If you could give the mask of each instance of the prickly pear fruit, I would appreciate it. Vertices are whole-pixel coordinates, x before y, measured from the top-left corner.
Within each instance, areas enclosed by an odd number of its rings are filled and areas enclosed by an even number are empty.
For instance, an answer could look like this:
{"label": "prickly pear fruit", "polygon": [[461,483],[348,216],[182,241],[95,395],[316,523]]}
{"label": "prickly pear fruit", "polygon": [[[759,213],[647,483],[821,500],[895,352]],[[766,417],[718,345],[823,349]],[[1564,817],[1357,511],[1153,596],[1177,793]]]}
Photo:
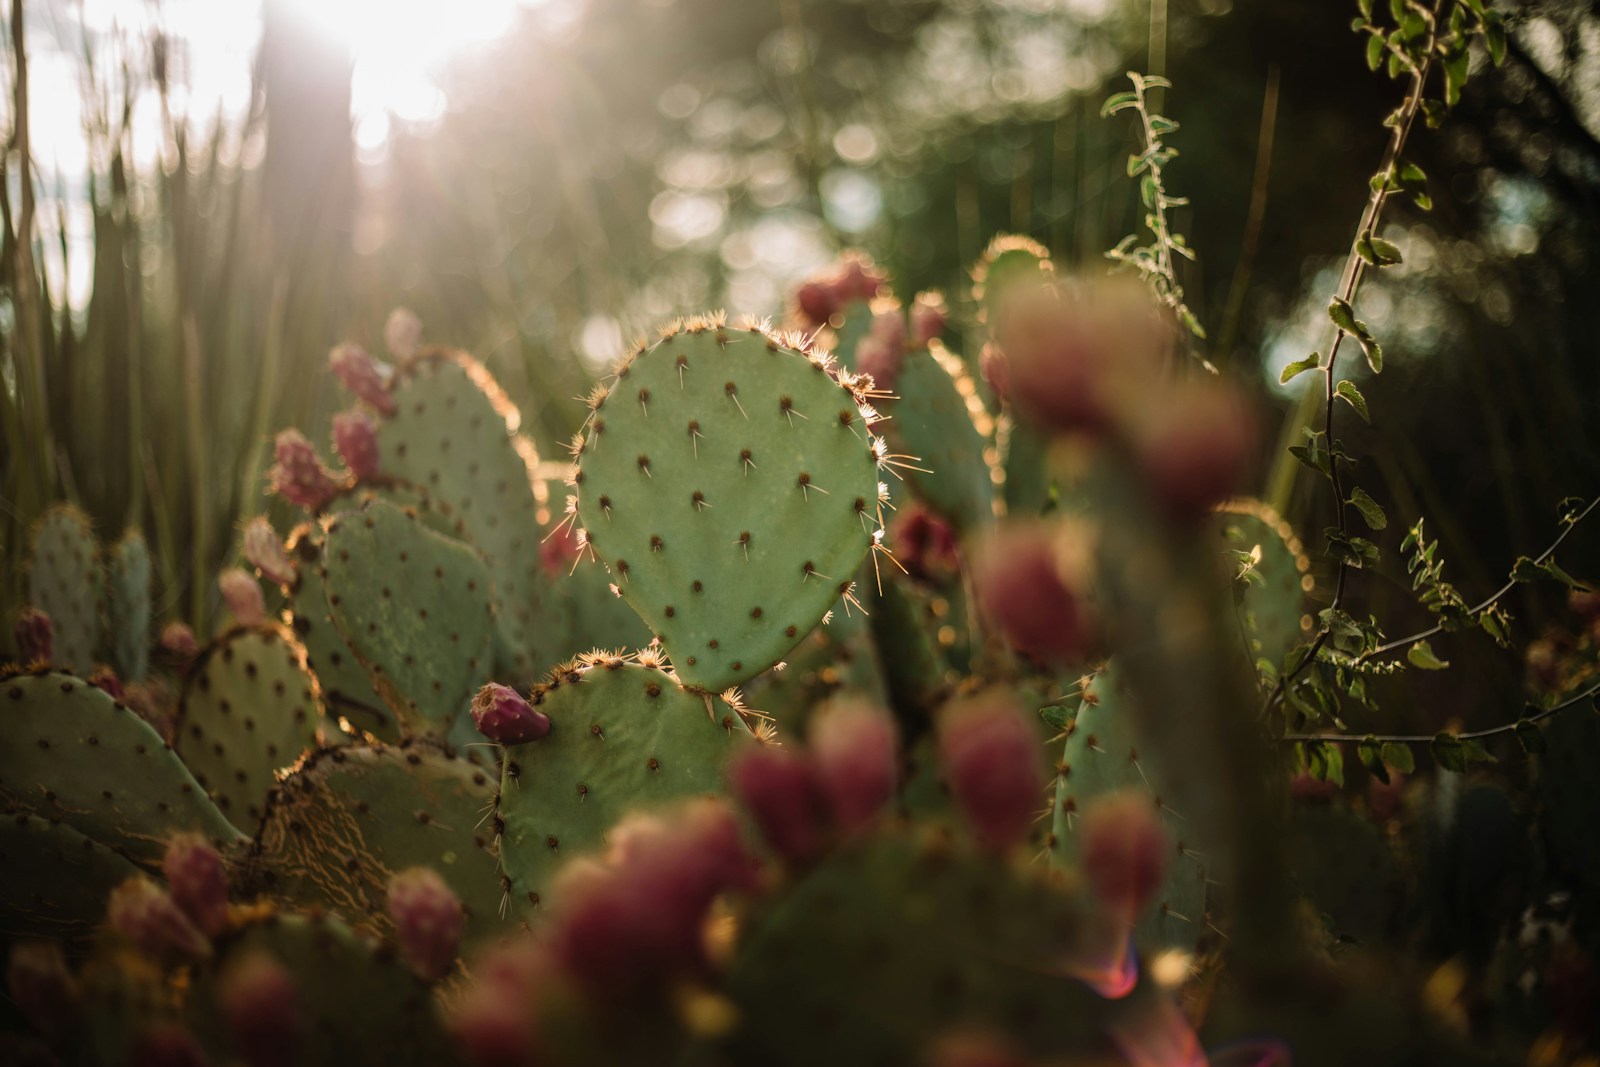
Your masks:
{"label": "prickly pear fruit", "polygon": [[76,984],[68,969],[59,943],[54,941],[19,942],[12,947],[6,975],[8,991],[13,1002],[32,1025],[48,1038],[65,1033],[74,1013],[77,990]]}
{"label": "prickly pear fruit", "polygon": [[511,687],[498,683],[489,683],[481,688],[472,701],[471,712],[475,724],[480,732],[491,740],[507,745],[521,744],[541,739],[549,733],[551,724],[548,716],[537,710]]}
{"label": "prickly pear fruit", "polygon": [[994,691],[951,704],[941,711],[938,725],[940,754],[945,779],[981,844],[1000,852],[1021,841],[1039,812],[1046,783],[1039,741],[1023,710],[1008,693]]}
{"label": "prickly pear fruit", "polygon": [[731,790],[756,823],[769,846],[785,858],[797,862],[807,862],[820,852],[825,840],[828,817],[828,798],[824,793],[815,765],[808,754],[786,747],[767,745],[749,747],[738,755],[729,770]]}
{"label": "prickly pear fruit", "polygon": [[980,547],[974,562],[973,577],[982,614],[1003,632],[1011,645],[1020,652],[1043,663],[1064,666],[1080,664],[1091,658],[1097,645],[1092,609],[1078,583],[1069,583],[1063,559],[1083,555],[1068,544],[1058,526],[1017,523],[1000,528]]}
{"label": "prickly pear fruit", "polygon": [[163,859],[162,869],[172,898],[200,931],[209,937],[214,937],[226,928],[228,920],[228,882],[221,858],[215,848],[199,834],[183,834],[175,837],[169,844]]}
{"label": "prickly pear fruit", "polygon": [[265,951],[255,950],[230,963],[219,982],[218,1000],[236,1049],[251,1067],[283,1067],[295,1061],[300,1042],[302,1023],[298,992],[293,977],[285,966]]}
{"label": "prickly pear fruit", "polygon": [[218,576],[218,586],[224,601],[237,623],[243,626],[252,626],[266,621],[266,611],[263,593],[255,577],[241,567],[226,568]]}
{"label": "prickly pear fruit", "polygon": [[16,620],[14,634],[22,663],[51,662],[53,649],[53,626],[49,615],[35,608],[25,606],[19,612]]}
{"label": "prickly pear fruit", "polygon": [[333,436],[336,450],[345,464],[359,481],[377,477],[380,469],[380,458],[375,421],[365,411],[354,410],[335,415],[332,422]]}
{"label": "prickly pear fruit", "polygon": [[1259,441],[1259,428],[1253,413],[1236,387],[1218,382],[1189,382],[1172,388],[1155,403],[1143,406],[1134,429],[1135,450],[1154,496],[1170,517],[1191,521],[1208,513],[1212,506],[1230,497],[1248,475]]}
{"label": "prickly pear fruit", "polygon": [[1165,877],[1169,843],[1154,800],[1149,794],[1128,790],[1097,799],[1083,812],[1081,864],[1092,890],[1113,913],[1131,923],[1162,884]]}
{"label": "prickly pear fruit", "polygon": [[90,675],[87,680],[89,684],[101,690],[109,695],[116,701],[125,701],[126,693],[121,681],[114,670],[110,666],[100,665]]}
{"label": "prickly pear fruit", "polygon": [[466,923],[466,917],[460,901],[443,879],[431,868],[415,867],[398,873],[389,881],[387,897],[388,912],[395,925],[396,937],[403,957],[417,975],[427,981],[436,981],[450,971],[458,955]]}
{"label": "prickly pear fruit", "polygon": [[339,486],[332,474],[323,466],[310,442],[297,430],[287,429],[279,433],[275,442],[276,463],[269,472],[271,490],[289,502],[313,511],[319,510],[337,493]]}
{"label": "prickly pear fruit", "polygon": [[246,524],[242,537],[242,554],[260,573],[266,580],[282,585],[291,585],[296,577],[297,569],[285,549],[283,541],[266,516],[257,516]]}
{"label": "prickly pear fruit", "polygon": [[140,876],[129,880],[113,890],[109,906],[109,919],[111,926],[142,951],[161,960],[172,962],[205,959],[212,953],[209,942],[168,893],[147,878]]}
{"label": "prickly pear fruit", "polygon": [[159,647],[165,652],[175,657],[186,659],[192,658],[199,649],[193,631],[187,624],[180,621],[171,621],[164,626],[158,641]]}
{"label": "prickly pear fruit", "polygon": [[909,311],[909,324],[910,342],[913,347],[924,347],[942,335],[948,322],[949,312],[942,295],[936,292],[925,292],[917,295]]}
{"label": "prickly pear fruit", "polygon": [[818,711],[808,725],[808,742],[826,796],[837,824],[848,833],[871,821],[893,796],[898,775],[897,762],[898,738],[894,722],[887,712],[863,699],[842,699]]}
{"label": "prickly pear fruit", "polygon": [[397,404],[389,389],[393,374],[392,369],[369,354],[359,345],[347,343],[335,347],[330,353],[330,367],[346,389],[359,399],[383,414],[390,415],[396,411]]}

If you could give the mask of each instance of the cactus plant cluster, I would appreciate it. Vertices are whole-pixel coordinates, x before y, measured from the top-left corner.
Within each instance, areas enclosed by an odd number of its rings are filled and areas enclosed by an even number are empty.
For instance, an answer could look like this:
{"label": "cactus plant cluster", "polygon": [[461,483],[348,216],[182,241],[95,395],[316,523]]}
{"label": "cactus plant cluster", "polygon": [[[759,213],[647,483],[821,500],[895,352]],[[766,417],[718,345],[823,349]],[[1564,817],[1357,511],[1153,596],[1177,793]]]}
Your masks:
{"label": "cactus plant cluster", "polygon": [[[240,564],[218,578],[233,621],[201,643],[180,626],[151,641],[151,564],[136,534],[103,553],[76,511],[52,510],[35,531],[30,606],[16,618],[17,659],[0,683],[11,739],[0,751],[0,930],[10,957],[4,1053],[73,1062],[212,1063],[737,1064],[1204,1063],[1206,1045],[1267,1032],[1298,1043],[1310,997],[1391,1033],[1426,1062],[1473,1062],[1448,1030],[1363,986],[1378,956],[1341,967],[1329,954],[1342,936],[1380,947],[1397,936],[1406,877],[1388,837],[1401,794],[1355,806],[1325,793],[1301,800],[1241,709],[1309,625],[1310,568],[1296,534],[1265,506],[1235,499],[1248,432],[1224,387],[1162,372],[1175,343],[1158,308],[1114,283],[1061,278],[1036,244],[1008,238],[976,268],[970,354],[945,346],[950,310],[932,294],[902,306],[871,261],[853,256],[797,290],[792,333],[712,314],[678,321],[635,348],[591,394],[564,488],[553,491],[514,408],[483,367],[459,352],[424,346],[414,317],[390,320],[390,365],[351,344],[333,350],[330,369],[356,403],[331,423],[336,465],[295,430],[278,436],[269,490],[304,518],[285,535],[263,515],[243,525]],[[1331,847],[1360,859],[1357,878],[1320,871]],[[1345,1062],[1338,1044],[1294,1047],[1305,1063]]]}

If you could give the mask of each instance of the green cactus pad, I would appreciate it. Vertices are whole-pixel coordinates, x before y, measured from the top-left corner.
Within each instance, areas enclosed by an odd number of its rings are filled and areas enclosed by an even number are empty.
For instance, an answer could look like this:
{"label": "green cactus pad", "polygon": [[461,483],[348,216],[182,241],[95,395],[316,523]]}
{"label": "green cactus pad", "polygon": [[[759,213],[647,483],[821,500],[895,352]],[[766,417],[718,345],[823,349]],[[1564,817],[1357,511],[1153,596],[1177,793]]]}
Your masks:
{"label": "green cactus pad", "polygon": [[571,650],[553,647],[548,585],[540,560],[540,503],[535,488],[538,456],[531,442],[515,433],[521,417],[485,368],[463,353],[434,349],[406,366],[394,390],[397,412],[383,421],[378,432],[383,472],[425,489],[437,507],[463,524],[469,542],[485,554],[492,570],[502,639],[497,646],[511,658],[497,673],[531,682],[541,667]]}
{"label": "green cactus pad", "polygon": [[684,689],[645,654],[643,664],[611,655],[587,656],[557,669],[530,699],[551,720],[550,734],[536,742],[508,747],[496,814],[501,828],[501,866],[508,877],[515,907],[536,906],[547,897],[558,867],[573,856],[601,847],[610,828],[632,810],[656,807],[675,799],[723,792],[725,765],[738,744],[755,739],[740,708]]}
{"label": "green cactus pad", "polygon": [[[749,701],[774,719],[789,736],[799,736],[811,712],[827,698],[842,692],[863,696],[881,706],[889,704],[889,692],[868,625],[868,620],[860,611],[835,609],[831,622],[817,627],[786,655],[783,670],[766,672],[748,687]],[[877,616],[877,607],[872,608],[874,621]]]}
{"label": "green cactus pad", "polygon": [[878,527],[877,443],[865,426],[862,395],[831,377],[822,358],[799,351],[757,328],[729,329],[712,320],[673,331],[620,367],[610,389],[596,395],[579,451],[578,510],[589,543],[606,562],[623,595],[660,638],[684,684],[712,692],[741,683],[780,661],[850,587]]}
{"label": "green cactus pad", "polygon": [[898,399],[884,403],[888,435],[896,451],[916,458],[906,475],[921,497],[964,533],[975,532],[993,523],[995,516],[995,485],[1004,479],[995,468],[999,456],[993,443],[993,420],[978,397],[975,384],[961,361],[936,341],[927,348],[908,352],[893,386]]}
{"label": "green cactus pad", "polygon": [[277,787],[276,772],[297,762],[315,743],[323,719],[314,692],[314,682],[303,666],[304,653],[281,626],[265,625],[231,630],[205,649],[187,675],[174,742],[183,760],[231,822],[246,833],[254,833],[265,810],[269,793]]}
{"label": "green cactus pad", "polygon": [[49,615],[53,626],[53,658],[56,663],[86,676],[93,668],[101,630],[100,610],[104,580],[99,546],[88,518],[74,506],[58,503],[45,511],[32,531],[27,593],[29,604]]}
{"label": "green cactus pad", "polygon": [[387,927],[386,886],[393,873],[418,865],[434,868],[460,897],[468,916],[468,939],[483,939],[501,930],[502,883],[494,856],[491,817],[496,773],[430,743],[414,742],[400,746],[356,745],[321,750],[282,782],[258,834],[257,847],[270,893],[299,905],[329,908],[353,922],[374,922]]}
{"label": "green cactus pad", "polygon": [[980,306],[980,315],[992,328],[993,318],[999,303],[1014,286],[1047,280],[1052,276],[1054,268],[1047,249],[1031,239],[1018,235],[1001,235],[994,239],[973,271],[974,284],[972,292],[973,298]]}
{"label": "green cactus pad", "polygon": [[131,862],[64,823],[19,812],[0,814],[0,867],[7,873],[0,881],[0,942],[36,936],[74,941],[87,938],[104,919],[107,897],[114,887],[139,872]]}
{"label": "green cactus pad", "polygon": [[1098,797],[1124,790],[1144,791],[1158,807],[1172,849],[1167,862],[1167,876],[1138,925],[1137,935],[1141,948],[1152,953],[1174,948],[1193,953],[1207,932],[1206,873],[1202,854],[1182,816],[1162,800],[1161,787],[1163,776],[1150,751],[1141,749],[1126,709],[1128,695],[1114,663],[1095,677],[1069,728],[1058,772],[1049,843],[1053,865],[1065,867],[1078,861],[1077,818]]}
{"label": "green cactus pad", "polygon": [[1050,507],[1052,483],[1050,468],[1051,438],[1027,423],[1018,422],[1007,413],[997,420],[997,435],[1004,473],[1004,503],[1007,514],[1021,518],[1043,513]]}
{"label": "green cactus pad", "polygon": [[49,672],[0,680],[0,706],[5,706],[9,740],[0,749],[0,804],[63,823],[141,864],[157,863],[171,834],[193,830],[221,843],[242,839],[173,751],[146,721],[99,689],[69,674]]}
{"label": "green cactus pad", "polygon": [[1306,606],[1313,583],[1309,573],[1310,561],[1293,529],[1270,507],[1257,500],[1233,500],[1218,507],[1214,522],[1225,548],[1258,556],[1251,569],[1262,579],[1245,585],[1240,617],[1251,644],[1251,662],[1263,657],[1276,666],[1290,649],[1308,639],[1312,621]]}
{"label": "green cactus pad", "polygon": [[747,921],[727,988],[740,1013],[740,1024],[729,1039],[730,1062],[794,1065],[924,1063],[919,1054],[931,1036],[951,1028],[976,1028],[1004,1033],[1035,1056],[1102,1051],[1108,1025],[1137,1010],[1151,990],[1145,986],[1122,1000],[1104,1000],[1068,973],[1072,964],[1099,960],[1125,933],[1106,930],[1081,892],[1036,870],[1013,872],[990,856],[965,848],[940,834],[915,835],[891,829],[849,843]]}
{"label": "green cactus pad", "polygon": [[112,665],[124,683],[139,682],[147,674],[150,644],[152,563],[146,541],[137,530],[129,529],[110,550],[107,571],[107,611],[108,641]]}
{"label": "green cactus pad", "polygon": [[357,512],[336,514],[326,522],[323,575],[331,619],[346,644],[371,675],[374,686],[407,732],[444,734],[489,674],[494,622],[489,571],[481,557],[469,547],[428,529],[420,520],[390,504],[374,500]]}
{"label": "green cactus pad", "polygon": [[272,913],[218,938],[215,958],[197,973],[184,1011],[193,1029],[218,1062],[232,1062],[233,1050],[218,999],[219,983],[230,965],[260,951],[279,963],[293,976],[304,1032],[292,1062],[298,1065],[340,1067],[363,1063],[454,1063],[453,1049],[430,988],[409,972],[392,947],[363,935],[331,917]]}
{"label": "green cactus pad", "polygon": [[651,633],[627,602],[612,591],[612,579],[602,564],[585,556],[572,571],[553,578],[554,606],[563,618],[561,647],[576,652],[605,649],[642,647],[651,640]]}

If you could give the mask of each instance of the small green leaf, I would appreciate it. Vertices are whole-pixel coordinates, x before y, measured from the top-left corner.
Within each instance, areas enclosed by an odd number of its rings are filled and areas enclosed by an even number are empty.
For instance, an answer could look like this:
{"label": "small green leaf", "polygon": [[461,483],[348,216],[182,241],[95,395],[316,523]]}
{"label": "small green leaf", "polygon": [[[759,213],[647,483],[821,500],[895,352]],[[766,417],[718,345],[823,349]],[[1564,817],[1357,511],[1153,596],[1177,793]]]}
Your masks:
{"label": "small green leaf", "polygon": [[1435,736],[1430,745],[1433,756],[1441,768],[1456,773],[1464,773],[1467,768],[1467,758],[1461,739],[1453,733],[1441,732]]}
{"label": "small green leaf", "polygon": [[1351,406],[1362,419],[1370,424],[1371,420],[1366,401],[1352,381],[1342,380],[1336,386],[1336,395],[1348,402]]}
{"label": "small green leaf", "polygon": [[1524,718],[1518,721],[1514,728],[1515,734],[1524,751],[1530,754],[1543,754],[1547,748],[1547,741],[1538,725]]}
{"label": "small green leaf", "polygon": [[1484,16],[1484,28],[1485,42],[1495,67],[1503,65],[1506,56],[1507,42],[1502,15],[1497,11],[1487,11]]}
{"label": "small green leaf", "polygon": [[1358,743],[1357,752],[1361,763],[1370,773],[1384,784],[1390,784],[1390,777],[1381,755],[1381,745],[1375,736],[1369,735]]}
{"label": "small green leaf", "polygon": [[1423,170],[1413,162],[1402,162],[1397,175],[1398,180],[1403,187],[1409,188],[1425,184],[1426,176]]}
{"label": "small green leaf", "polygon": [[1376,266],[1380,265],[1376,254],[1373,249],[1371,240],[1365,236],[1360,236],[1355,243],[1355,250],[1360,258],[1369,265]]}
{"label": "small green leaf", "polygon": [[1377,341],[1369,336],[1357,337],[1362,346],[1363,351],[1370,369],[1375,375],[1382,372],[1384,361],[1383,349]]}
{"label": "small green leaf", "polygon": [[1440,670],[1448,667],[1449,663],[1438,658],[1431,648],[1426,640],[1421,640],[1412,645],[1407,652],[1407,659],[1413,666],[1426,670]]}
{"label": "small green leaf", "polygon": [[1402,774],[1412,774],[1415,770],[1414,757],[1410,746],[1402,743],[1387,742],[1382,745],[1382,757],[1384,762]]}
{"label": "small green leaf", "polygon": [[1052,729],[1058,731],[1064,729],[1072,717],[1070,710],[1066,707],[1061,705],[1052,705],[1039,709],[1039,714],[1045,723]]}
{"label": "small green leaf", "polygon": [[1387,525],[1387,517],[1383,508],[1363,489],[1357,487],[1353,489],[1351,500],[1347,501],[1358,509],[1369,528],[1376,531],[1384,529]]}
{"label": "small green leaf", "polygon": [[1377,262],[1381,265],[1392,265],[1401,263],[1403,259],[1400,249],[1395,244],[1377,236],[1372,236],[1369,242],[1371,250]]}
{"label": "small green leaf", "polygon": [[1138,99],[1137,93],[1125,91],[1114,94],[1105,101],[1100,111],[1101,117],[1105,117],[1129,107],[1136,106]]}
{"label": "small green leaf", "polygon": [[1353,310],[1350,304],[1342,298],[1335,296],[1330,302],[1328,309],[1329,318],[1341,329],[1350,334],[1357,334],[1358,330]]}
{"label": "small green leaf", "polygon": [[1366,46],[1366,61],[1370,71],[1376,71],[1381,64],[1383,59],[1385,42],[1383,37],[1379,34],[1373,34],[1368,40]]}
{"label": "small green leaf", "polygon": [[1344,786],[1343,757],[1341,749],[1336,745],[1319,741],[1307,742],[1306,752],[1310,773],[1316,780],[1332,782],[1340,787]]}
{"label": "small green leaf", "polygon": [[1302,373],[1317,368],[1320,364],[1320,353],[1313,353],[1306,358],[1292,362],[1285,366],[1280,376],[1280,384],[1286,384]]}
{"label": "small green leaf", "polygon": [[1519,556],[1514,564],[1510,576],[1515,582],[1528,582],[1545,580],[1549,576],[1543,566],[1526,556]]}
{"label": "small green leaf", "polygon": [[1418,209],[1425,212],[1430,212],[1433,207],[1433,202],[1430,196],[1424,193],[1416,193],[1413,198],[1413,202]]}

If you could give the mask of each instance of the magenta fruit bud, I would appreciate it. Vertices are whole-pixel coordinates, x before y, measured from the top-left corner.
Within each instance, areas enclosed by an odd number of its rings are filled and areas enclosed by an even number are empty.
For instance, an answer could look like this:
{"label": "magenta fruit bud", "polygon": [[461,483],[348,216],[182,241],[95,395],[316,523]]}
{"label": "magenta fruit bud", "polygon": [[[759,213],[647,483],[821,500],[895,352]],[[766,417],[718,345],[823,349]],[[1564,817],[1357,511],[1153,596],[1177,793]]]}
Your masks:
{"label": "magenta fruit bud", "polygon": [[1245,479],[1254,460],[1259,440],[1259,425],[1239,392],[1228,384],[1208,383],[1187,383],[1141,411],[1135,444],[1139,462],[1154,496],[1169,516],[1181,520],[1195,520],[1229,497]]}
{"label": "magenta fruit bud", "polygon": [[423,867],[415,867],[396,874],[388,884],[388,912],[395,925],[396,937],[402,956],[417,975],[427,981],[436,981],[451,970],[459,953],[467,917],[457,896],[434,870]]}
{"label": "magenta fruit bud", "polygon": [[783,857],[796,862],[807,862],[821,851],[829,818],[828,803],[814,764],[807,754],[776,745],[745,746],[729,769],[731,790],[754,820],[769,846]]}
{"label": "magenta fruit bud", "polygon": [[456,1007],[451,1020],[451,1027],[465,1053],[467,1061],[477,1067],[531,1067],[536,1058],[531,1012],[525,1000],[511,996],[500,990],[479,986],[466,995]]}
{"label": "magenta fruit bud", "polygon": [[848,833],[868,823],[887,804],[894,792],[898,776],[898,731],[889,713],[862,699],[839,700],[819,711],[807,726],[809,749],[836,822]]}
{"label": "magenta fruit bud", "polygon": [[203,959],[211,954],[210,943],[167,892],[145,877],[137,875],[117,887],[111,895],[108,914],[111,926],[140,950],[163,961],[173,962]]}
{"label": "magenta fruit bud", "polygon": [[126,701],[126,695],[123,685],[112,667],[99,664],[89,676],[87,680],[90,685],[100,689],[117,701]]}
{"label": "magenta fruit bud", "polygon": [[129,1062],[131,1067],[210,1067],[211,1063],[193,1035],[179,1023],[161,1022],[152,1025],[140,1035],[133,1047]]}
{"label": "magenta fruit bud", "polygon": [[858,372],[871,376],[875,388],[889,390],[893,388],[904,360],[903,351],[878,337],[867,335],[857,343],[855,359]]}
{"label": "magenta fruit bud", "polygon": [[359,409],[334,415],[332,426],[333,436],[336,450],[346,465],[358,480],[366,480],[376,477],[380,470],[380,456],[376,432],[376,424],[368,414]]}
{"label": "magenta fruit bud", "polygon": [[289,502],[313,511],[320,509],[337,493],[339,486],[333,475],[324,468],[308,440],[296,430],[288,429],[279,433],[275,441],[275,453],[276,463],[269,472],[272,491]]}
{"label": "magenta fruit bud", "polygon": [[489,683],[480,689],[473,699],[470,709],[475,725],[484,736],[503,745],[522,744],[538,740],[548,735],[551,725],[548,716],[539,711],[510,687],[499,683]]}
{"label": "magenta fruit bud", "polygon": [[1041,760],[1042,745],[1025,713],[1008,693],[990,692],[947,707],[939,719],[939,749],[945,780],[981,844],[1001,852],[1022,840],[1043,807],[1046,779]]}
{"label": "magenta fruit bud", "polygon": [[421,320],[409,308],[397,307],[390,314],[384,327],[384,337],[386,346],[394,357],[402,362],[412,359],[420,350],[423,331]]}
{"label": "magenta fruit bud", "polygon": [[913,347],[923,348],[942,335],[948,322],[949,313],[941,294],[934,292],[925,292],[916,297],[909,312],[910,324],[910,342]]}
{"label": "magenta fruit bud", "polygon": [[287,553],[282,540],[268,519],[262,515],[247,522],[242,535],[242,554],[260,573],[265,579],[280,585],[291,585],[297,577],[297,569]]}
{"label": "magenta fruit bud", "polygon": [[347,343],[335,347],[330,354],[330,367],[346,388],[360,400],[385,415],[392,415],[398,407],[388,387],[393,375],[391,368],[374,358],[359,345]]}
{"label": "magenta fruit bud", "polygon": [[173,621],[165,625],[159,638],[159,645],[164,651],[181,656],[193,656],[199,649],[193,632],[187,624],[180,621]]}
{"label": "magenta fruit bud", "polygon": [[298,992],[292,975],[279,961],[264,951],[255,950],[228,966],[219,980],[218,1002],[237,1051],[251,1067],[287,1067],[295,1062],[300,1043],[302,1020]]}
{"label": "magenta fruit bud", "polygon": [[50,662],[53,658],[53,624],[47,613],[32,607],[23,607],[18,614],[15,625],[14,634],[21,660],[24,664],[41,661]]}
{"label": "magenta fruit bud", "polygon": [[228,920],[228,881],[221,857],[212,845],[196,833],[175,836],[169,844],[163,859],[163,870],[172,898],[199,930],[208,936],[214,937],[226,928]]}
{"label": "magenta fruit bud", "polygon": [[830,282],[814,280],[803,283],[796,292],[795,302],[799,316],[814,328],[826,325],[839,310],[839,301]]}
{"label": "magenta fruit bud", "polygon": [[885,275],[877,269],[870,258],[860,253],[847,255],[833,283],[836,298],[841,304],[854,301],[867,302],[876,297],[885,285]]}
{"label": "magenta fruit bud", "polygon": [[960,567],[956,534],[950,523],[915,501],[901,506],[891,531],[891,538],[894,555],[911,576],[921,581],[932,581],[948,577]]}
{"label": "magenta fruit bud", "polygon": [[972,574],[981,613],[1002,631],[1014,649],[1046,665],[1078,665],[1093,657],[1098,643],[1091,605],[1063,579],[1061,554],[1058,549],[1061,530],[1041,523],[1013,523],[997,529],[977,552]]}
{"label": "magenta fruit bud", "polygon": [[224,601],[237,623],[244,626],[254,626],[266,620],[264,596],[259,583],[254,576],[242,568],[232,567],[219,573],[218,586]]}
{"label": "magenta fruit bud", "polygon": [[1158,803],[1152,796],[1134,791],[1124,791],[1097,799],[1083,811],[1079,828],[1081,865],[1092,891],[1115,915],[1131,921],[1155,894],[1165,876],[1169,850],[1167,837],[1159,816]]}
{"label": "magenta fruit bud", "polygon": [[48,1038],[65,1034],[74,1014],[77,995],[76,983],[68,969],[59,943],[52,941],[16,943],[12,948],[6,974],[8,991],[13,1002],[33,1026]]}

